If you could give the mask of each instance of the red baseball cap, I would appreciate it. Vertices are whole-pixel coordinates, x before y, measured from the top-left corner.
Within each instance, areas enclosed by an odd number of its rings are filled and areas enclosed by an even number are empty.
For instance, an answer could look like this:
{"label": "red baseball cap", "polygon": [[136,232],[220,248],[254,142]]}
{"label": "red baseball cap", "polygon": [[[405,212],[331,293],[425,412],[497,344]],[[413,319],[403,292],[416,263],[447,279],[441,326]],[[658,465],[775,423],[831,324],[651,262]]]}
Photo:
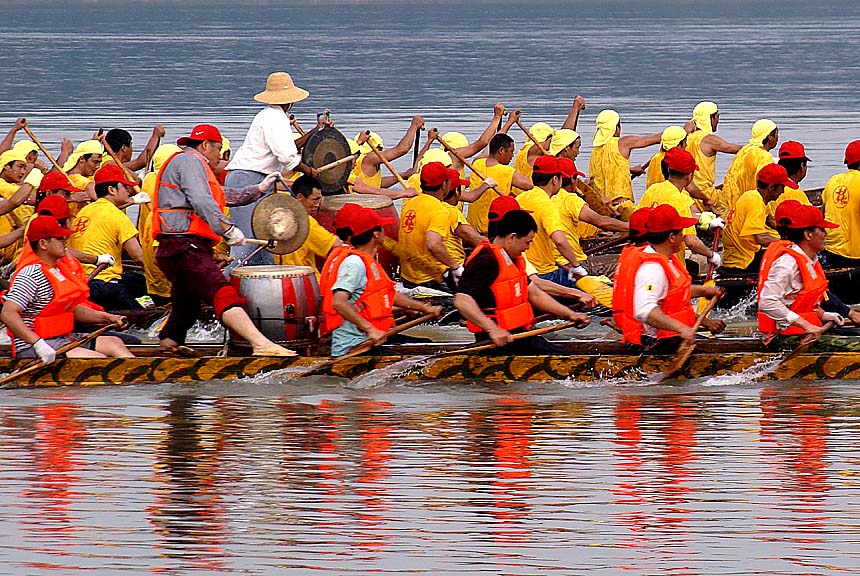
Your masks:
{"label": "red baseball cap", "polygon": [[28,242],[34,242],[43,239],[61,237],[67,237],[71,235],[72,231],[61,226],[54,216],[41,215],[30,221],[27,232],[27,238]]}
{"label": "red baseball cap", "polygon": [[353,203],[347,203],[335,214],[335,229],[350,228],[350,219],[355,210],[361,207],[360,205]]}
{"label": "red baseball cap", "polygon": [[571,179],[575,176],[585,176],[585,174],[577,170],[577,169],[573,160],[569,158],[563,157],[565,158],[558,158],[558,162],[561,173],[564,178],[571,178]]}
{"label": "red baseball cap", "polygon": [[679,147],[675,147],[665,151],[664,159],[669,169],[679,173],[688,174],[695,172],[698,168],[694,158],[691,153],[684,149]]}
{"label": "red baseball cap", "polygon": [[351,210],[349,214],[349,227],[352,232],[352,236],[356,236],[380,226],[396,223],[397,219],[392,217],[384,218],[380,217],[376,211],[362,206],[357,206],[357,208]]}
{"label": "red baseball cap", "polygon": [[634,238],[643,236],[648,233],[648,220],[653,209],[650,207],[644,207],[636,210],[631,214],[628,222],[629,228],[629,235]]}
{"label": "red baseball cap", "polygon": [[647,220],[647,232],[654,233],[666,232],[676,230],[682,230],[696,224],[698,220],[695,218],[681,217],[673,206],[666,204],[661,204],[653,208]]}
{"label": "red baseball cap", "polygon": [[61,190],[71,192],[81,192],[82,189],[75,187],[65,173],[54,170],[44,175],[38,187],[39,191],[46,192],[56,190]]}
{"label": "red baseball cap", "polygon": [[189,141],[212,141],[221,143],[223,139],[221,134],[217,127],[207,124],[199,124],[193,128],[189,136],[180,138],[175,142],[180,146],[186,146]]}
{"label": "red baseball cap", "polygon": [[431,187],[439,186],[449,179],[448,168],[440,162],[429,162],[423,166],[420,175],[421,184]]}
{"label": "red baseball cap", "polygon": [[849,143],[846,148],[845,153],[845,159],[844,163],[848,165],[853,164],[860,161],[860,140],[856,140]]}
{"label": "red baseball cap", "polygon": [[800,202],[794,199],[790,199],[782,202],[778,205],[774,213],[774,219],[777,226],[788,226],[796,210],[803,206]]}
{"label": "red baseball cap", "polygon": [[452,191],[461,186],[468,186],[471,181],[462,179],[459,171],[455,169],[448,168],[448,174],[450,185],[448,189]]}
{"label": "red baseball cap", "polygon": [[536,157],[533,168],[533,173],[545,174],[548,175],[561,174],[561,168],[559,164],[559,160],[558,157],[547,155]]}
{"label": "red baseball cap", "polygon": [[839,228],[837,224],[825,220],[820,210],[814,206],[802,205],[794,210],[790,217],[790,224],[786,227],[796,229],[804,229],[814,227],[830,229]]}
{"label": "red baseball cap", "polygon": [[778,157],[781,159],[803,159],[808,161],[811,159],[806,156],[804,148],[802,144],[796,141],[789,140],[784,142],[779,149]]}
{"label": "red baseball cap", "polygon": [[504,215],[511,211],[517,210],[521,210],[528,213],[532,211],[522,209],[516,199],[512,196],[503,195],[496,198],[490,204],[488,211],[488,221],[495,222],[501,220]]}
{"label": "red baseball cap", "polygon": [[120,167],[115,164],[106,164],[97,170],[94,175],[94,180],[95,184],[108,183],[122,183],[128,186],[136,186],[137,183],[128,179],[125,173]]}
{"label": "red baseball cap", "polygon": [[766,184],[781,184],[793,189],[797,189],[799,185],[790,179],[785,168],[778,164],[768,164],[759,171],[757,175],[757,180]]}
{"label": "red baseball cap", "polygon": [[57,220],[63,220],[71,217],[68,201],[62,196],[54,194],[46,197],[39,203],[36,209],[36,213],[39,214],[47,212]]}

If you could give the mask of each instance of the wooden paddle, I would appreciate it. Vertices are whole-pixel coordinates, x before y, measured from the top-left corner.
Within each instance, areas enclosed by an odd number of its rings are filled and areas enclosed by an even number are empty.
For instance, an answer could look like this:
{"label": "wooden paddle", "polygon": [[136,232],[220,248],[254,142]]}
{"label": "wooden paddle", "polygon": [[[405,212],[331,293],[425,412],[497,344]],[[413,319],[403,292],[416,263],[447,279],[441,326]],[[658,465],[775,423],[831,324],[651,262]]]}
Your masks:
{"label": "wooden paddle", "polygon": [[413,150],[413,165],[412,163],[413,170],[417,170],[418,159],[420,147],[420,135],[424,128],[423,129],[423,125],[416,133],[414,141]]}
{"label": "wooden paddle", "polygon": [[627,242],[632,238],[629,236],[622,236],[598,245],[594,247],[588,249],[583,252],[587,255],[590,255],[598,253],[602,251]]}
{"label": "wooden paddle", "polygon": [[[73,349],[79,347],[100,336],[105,332],[112,328],[119,328],[120,324],[111,323],[79,339],[69,343],[57,349],[55,361],[62,355]],[[4,386],[8,383],[46,367],[51,364],[43,364],[40,359],[36,359],[20,369],[0,379],[0,386]]]}
{"label": "wooden paddle", "polygon": [[318,173],[321,173],[357,159],[361,153],[358,152],[324,165],[316,169]]}
{"label": "wooden paddle", "polygon": [[[515,341],[534,336],[538,336],[572,327],[579,323],[575,321],[569,321],[561,324],[534,329],[526,332],[518,333],[513,335],[513,340]],[[470,354],[494,348],[498,346],[488,339],[479,342],[472,346],[465,348],[443,352],[429,358],[438,358],[456,355]],[[539,320],[543,317],[541,317],[535,320]]]}
{"label": "wooden paddle", "polygon": [[373,144],[369,142],[368,144],[372,151],[389,170],[393,174],[404,190],[408,190],[413,189],[402,177],[399,173],[391,164],[385,157]]}
{"label": "wooden paddle", "polygon": [[[476,176],[482,180],[486,179],[474,166],[474,165],[457,152],[455,149],[450,146],[440,138],[435,138],[446,151],[451,154],[472,171]],[[503,195],[495,185],[491,188],[499,195]]]}
{"label": "wooden paddle", "polygon": [[105,269],[109,266],[105,263],[103,263],[96,266],[86,277],[86,282],[88,283],[92,280]]}
{"label": "wooden paddle", "polygon": [[[714,286],[715,284],[714,276],[715,266],[713,263],[709,263],[705,281],[702,286]],[[713,252],[718,252],[719,244],[722,228],[717,228],[714,234],[714,237],[712,249]],[[708,303],[707,299],[703,297],[699,297],[697,305],[697,312],[700,313],[705,309]]]}
{"label": "wooden paddle", "polygon": [[[101,135],[99,139],[105,150],[114,162],[123,172],[129,181],[137,181],[137,176],[130,171],[118,158],[107,141],[105,136]],[[130,187],[136,193],[138,189],[137,185]]]}
{"label": "wooden paddle", "polygon": [[[669,366],[659,374],[656,381],[661,382],[673,376],[684,364],[692,353],[695,348],[695,343],[686,344],[682,343],[675,355],[670,361]],[[712,310],[723,294],[719,294],[712,297],[706,307],[698,316],[692,328],[697,333],[703,321]]]}
{"label": "wooden paddle", "polygon": [[304,136],[305,132],[298,123],[298,122],[294,114],[290,114],[288,118],[289,118],[290,123],[296,130],[299,134],[300,136]]}
{"label": "wooden paddle", "polygon": [[798,345],[787,357],[783,359],[777,367],[777,369],[790,360],[803,353],[810,348],[813,344],[819,340],[823,334],[832,328],[835,324],[832,320],[823,325],[823,331],[817,334],[807,334],[802,337]]}
{"label": "wooden paddle", "polygon": [[62,172],[62,166],[59,165],[57,161],[44,146],[38,138],[37,139],[25,121],[23,128],[32,141],[35,143],[40,150],[51,163],[56,171]]}
{"label": "wooden paddle", "polygon": [[[334,357],[303,372],[288,378],[290,380],[313,375],[329,367],[342,360],[358,356],[367,352],[376,346],[372,340],[368,339],[352,348],[344,356]],[[413,320],[389,329],[384,335],[386,339],[394,335],[426,322],[434,317],[434,313],[428,313]]]}
{"label": "wooden paddle", "polygon": [[548,153],[543,147],[523,124],[519,119],[515,121],[516,124],[540,151],[544,155],[548,155]]}

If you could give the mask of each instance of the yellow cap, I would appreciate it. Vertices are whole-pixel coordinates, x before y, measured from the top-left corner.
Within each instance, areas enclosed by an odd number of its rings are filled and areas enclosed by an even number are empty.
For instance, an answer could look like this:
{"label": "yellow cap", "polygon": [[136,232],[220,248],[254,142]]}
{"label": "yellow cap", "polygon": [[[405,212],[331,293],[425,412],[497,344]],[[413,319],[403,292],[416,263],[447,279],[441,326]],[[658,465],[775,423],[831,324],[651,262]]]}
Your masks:
{"label": "yellow cap", "polygon": [[26,162],[26,153],[22,153],[13,148],[3,152],[0,156],[0,170],[5,167],[9,164],[16,161]]}
{"label": "yellow cap", "polygon": [[577,132],[569,129],[559,129],[553,133],[549,151],[550,155],[556,155],[564,149],[575,142],[580,136]]}
{"label": "yellow cap", "polygon": [[611,109],[607,109],[600,112],[596,119],[596,130],[593,141],[593,147],[601,146],[609,142],[614,135],[620,119],[619,113]]}
{"label": "yellow cap", "polygon": [[440,162],[446,166],[451,166],[453,162],[449,154],[443,150],[437,148],[433,148],[426,151],[419,160],[416,170],[420,171],[423,166],[431,162]]}
{"label": "yellow cap", "polygon": [[153,171],[159,171],[166,161],[175,154],[182,151],[180,147],[174,144],[162,144],[154,151],[152,158],[152,163]]}
{"label": "yellow cap", "polygon": [[231,145],[230,140],[226,137],[222,137],[222,145],[221,152],[222,156],[225,152],[227,152],[231,150]]}
{"label": "yellow cap", "polygon": [[347,141],[350,148],[350,153],[353,154],[360,151],[361,147],[357,144],[355,140],[351,138],[346,138]]}
{"label": "yellow cap", "polygon": [[25,139],[18,142],[13,146],[13,150],[19,151],[25,155],[35,151],[39,151],[38,146],[34,142]]}
{"label": "yellow cap", "polygon": [[448,132],[442,135],[440,139],[444,142],[451,148],[455,149],[462,148],[468,146],[469,142],[465,135],[461,133],[457,132]]}
{"label": "yellow cap", "polygon": [[[383,140],[381,136],[376,132],[370,131],[370,135],[367,142],[359,146],[362,153],[371,153],[370,143],[378,149],[383,147]],[[356,135],[355,140],[358,140],[362,133],[361,132]]]}
{"label": "yellow cap", "polygon": [[537,122],[530,127],[529,132],[537,141],[542,142],[544,141],[552,135],[554,131],[551,126],[546,123],[541,122]]}
{"label": "yellow cap", "polygon": [[682,126],[673,125],[664,129],[661,135],[661,147],[666,150],[676,147],[687,137],[687,132]]}
{"label": "yellow cap", "polygon": [[63,171],[68,172],[76,166],[81,157],[87,154],[104,154],[104,146],[97,140],[86,140],[79,144],[63,166]]}
{"label": "yellow cap", "polygon": [[763,141],[777,126],[774,122],[768,119],[760,119],[754,123],[751,133],[752,136],[749,142],[751,144],[761,145]]}
{"label": "yellow cap", "polygon": [[693,110],[693,119],[697,127],[701,130],[707,133],[712,133],[712,129],[710,117],[719,110],[717,106],[714,102],[704,101],[696,105]]}

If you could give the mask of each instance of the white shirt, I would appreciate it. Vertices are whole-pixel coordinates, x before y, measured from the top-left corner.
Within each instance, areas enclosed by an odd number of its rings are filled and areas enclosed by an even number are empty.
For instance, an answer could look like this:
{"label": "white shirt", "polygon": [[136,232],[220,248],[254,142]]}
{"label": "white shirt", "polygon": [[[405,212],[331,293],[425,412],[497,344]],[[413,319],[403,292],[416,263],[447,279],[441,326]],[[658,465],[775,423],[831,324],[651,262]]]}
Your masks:
{"label": "white shirt", "polygon": [[[795,300],[799,291],[803,288],[802,276],[796,260],[790,254],[784,254],[773,262],[762,288],[758,306],[758,310],[774,320],[779,330],[785,330],[800,317],[788,308]],[[817,275],[814,268],[814,264],[817,260],[810,259],[797,245],[791,244],[789,248],[805,257],[808,268],[813,278]]]}
{"label": "white shirt", "polygon": [[[656,329],[648,324],[646,320],[653,309],[661,306],[669,289],[669,280],[662,265],[657,262],[645,262],[637,270],[634,281],[634,316],[636,320],[643,323],[644,335],[656,337]],[[642,252],[653,254],[657,252],[649,245]],[[670,260],[670,265],[677,270],[677,265],[674,258]]]}
{"label": "white shirt", "polygon": [[266,174],[291,170],[300,163],[301,157],[296,147],[292,133],[289,118],[280,106],[269,105],[254,116],[243,143],[236,151],[225,170],[247,170]]}

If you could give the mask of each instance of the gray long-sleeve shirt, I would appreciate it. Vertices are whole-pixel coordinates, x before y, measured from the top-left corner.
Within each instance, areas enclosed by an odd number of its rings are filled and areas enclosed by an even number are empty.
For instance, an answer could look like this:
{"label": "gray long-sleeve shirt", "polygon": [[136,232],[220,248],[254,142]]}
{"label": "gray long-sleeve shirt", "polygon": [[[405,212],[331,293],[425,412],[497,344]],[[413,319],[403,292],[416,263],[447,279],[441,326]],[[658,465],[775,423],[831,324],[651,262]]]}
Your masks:
{"label": "gray long-sleeve shirt", "polygon": [[[170,212],[169,210],[180,209],[191,210],[203,219],[217,235],[223,235],[221,223],[232,225],[215,200],[210,189],[205,157],[194,149],[185,147],[184,152],[173,157],[164,168],[161,179],[162,183],[158,190],[158,207],[160,211],[162,233],[182,234],[188,232],[190,217],[187,212]],[[261,194],[256,184],[240,190],[224,189],[227,205],[242,205],[255,201]]]}

